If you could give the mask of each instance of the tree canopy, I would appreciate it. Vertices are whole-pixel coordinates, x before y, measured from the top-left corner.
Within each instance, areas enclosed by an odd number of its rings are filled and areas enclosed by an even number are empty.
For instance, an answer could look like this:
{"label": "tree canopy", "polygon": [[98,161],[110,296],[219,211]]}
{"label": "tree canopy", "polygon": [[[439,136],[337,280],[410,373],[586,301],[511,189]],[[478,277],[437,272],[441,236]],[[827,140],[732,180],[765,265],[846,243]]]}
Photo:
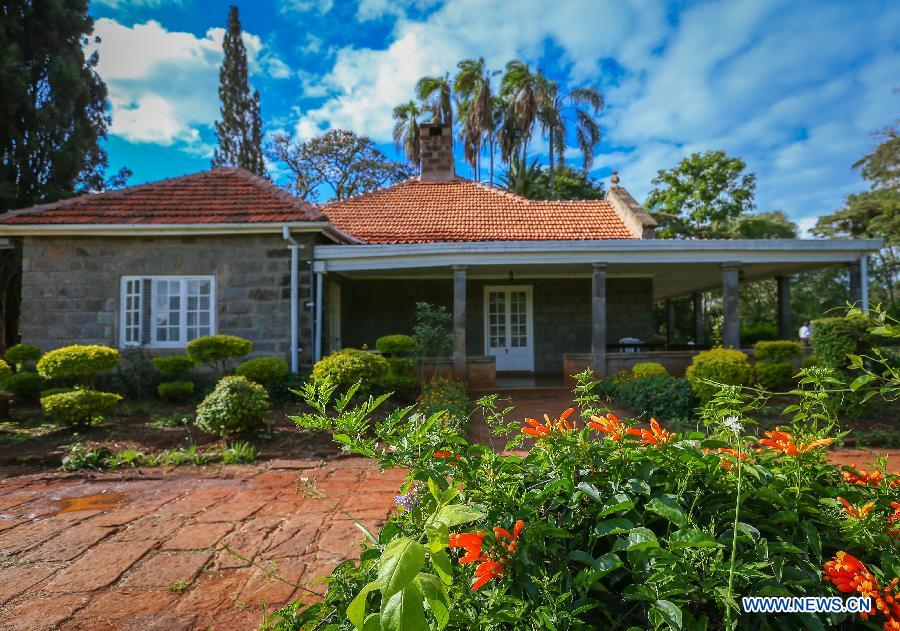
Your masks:
{"label": "tree canopy", "polygon": [[311,201],[318,201],[322,186],[332,190],[329,199],[341,200],[410,178],[416,174],[414,167],[408,163],[392,161],[385,156],[368,137],[358,135],[351,131],[337,129],[327,131],[323,135],[304,141],[298,141],[290,134],[280,134],[274,137],[266,152],[272,160],[282,164],[290,174],[288,188],[293,194]]}
{"label": "tree canopy", "polygon": [[504,189],[530,199],[557,199],[561,200],[602,199],[606,193],[602,181],[593,178],[583,170],[564,165],[556,166],[551,176],[550,168],[538,164],[534,159],[526,168],[522,169],[518,160],[514,160],[510,167],[499,178],[499,186]]}
{"label": "tree canopy", "polygon": [[703,153],[695,153],[684,159],[674,168],[659,171],[645,205],[659,223],[657,234],[661,237],[728,237],[731,222],[754,208],[755,174],[744,172],[746,165],[740,158],[729,157],[724,151],[710,151]]}
{"label": "tree canopy", "polygon": [[731,222],[727,229],[730,237],[738,239],[793,239],[798,237],[798,225],[790,220],[784,212],[780,210],[744,214],[738,217]]}
{"label": "tree canopy", "polygon": [[242,30],[237,7],[231,6],[227,30],[223,40],[224,59],[219,73],[220,119],[215,122],[215,130],[218,141],[211,163],[212,167],[237,166],[262,176],[266,175],[262,149],[262,128],[258,91],[250,92],[246,51],[242,36]]}

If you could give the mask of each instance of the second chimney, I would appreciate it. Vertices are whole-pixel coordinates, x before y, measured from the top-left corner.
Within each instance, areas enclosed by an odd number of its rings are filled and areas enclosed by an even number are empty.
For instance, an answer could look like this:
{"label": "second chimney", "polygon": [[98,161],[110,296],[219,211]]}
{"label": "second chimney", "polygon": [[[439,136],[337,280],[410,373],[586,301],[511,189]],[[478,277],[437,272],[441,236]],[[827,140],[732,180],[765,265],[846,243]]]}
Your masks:
{"label": "second chimney", "polygon": [[444,181],[451,180],[455,176],[453,150],[452,126],[433,123],[425,123],[420,126],[421,133],[420,137],[421,149],[421,181]]}

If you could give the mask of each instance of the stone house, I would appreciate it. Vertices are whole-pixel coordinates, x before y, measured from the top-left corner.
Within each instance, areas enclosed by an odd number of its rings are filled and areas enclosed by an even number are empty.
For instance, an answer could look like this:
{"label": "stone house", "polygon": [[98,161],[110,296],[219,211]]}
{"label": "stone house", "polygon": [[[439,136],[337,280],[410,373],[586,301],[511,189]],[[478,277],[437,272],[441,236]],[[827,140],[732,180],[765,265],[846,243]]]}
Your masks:
{"label": "stone house", "polygon": [[591,364],[601,374],[650,357],[679,369],[686,352],[660,351],[646,344],[654,336],[653,303],[694,295],[697,349],[703,345],[699,293],[721,289],[724,297],[724,343],[739,348],[738,287],[743,282],[778,277],[781,335],[794,338],[789,309],[789,275],[834,264],[852,267],[854,299],[867,303],[866,257],[881,246],[879,240],[655,240],[655,222],[614,176],[605,200],[535,201],[455,175],[449,127],[423,126],[422,170],[419,178],[318,208],[292,196],[265,180],[236,168],[223,168],[11,212],[0,219],[0,236],[22,239],[23,251],[21,340],[48,349],[72,343],[96,343],[174,353],[190,340],[213,332],[239,335],[254,341],[256,354],[284,356],[299,371],[330,351],[346,346],[373,345],[378,336],[412,331],[416,301],[446,305],[454,316],[454,372],[487,383],[495,374],[561,375]]}

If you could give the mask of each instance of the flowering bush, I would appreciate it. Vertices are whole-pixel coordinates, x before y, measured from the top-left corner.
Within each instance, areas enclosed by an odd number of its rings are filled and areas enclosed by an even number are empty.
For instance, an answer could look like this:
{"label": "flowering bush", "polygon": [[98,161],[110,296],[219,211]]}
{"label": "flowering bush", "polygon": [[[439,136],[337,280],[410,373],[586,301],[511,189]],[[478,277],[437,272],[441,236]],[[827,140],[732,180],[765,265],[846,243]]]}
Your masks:
{"label": "flowering bush", "polygon": [[339,397],[331,410],[334,388],[307,384],[301,392],[314,411],[294,418],[302,428],[330,432],[344,448],[375,460],[382,469],[399,466],[410,470],[397,509],[377,537],[370,533],[358,563],[344,562],[332,574],[323,601],[304,607],[298,602],[278,612],[272,621],[276,629],[573,629],[577,628],[764,629],[822,628],[860,620],[850,613],[782,614],[743,613],[738,603],[743,595],[827,596],[833,584],[840,592],[878,595],[869,619],[894,630],[900,616],[893,606],[900,563],[900,476],[829,466],[824,452],[838,434],[828,392],[838,387],[830,370],[816,368],[800,373],[792,425],[758,435],[750,432],[755,399],[735,385],[722,388],[702,410],[703,432],[677,433],[655,418],[645,425],[618,418],[601,407],[588,373],[579,375],[576,405],[553,418],[510,420],[495,409],[496,398],[481,399],[496,433],[511,435],[508,450],[528,448],[524,455],[499,454],[482,445],[470,444],[453,427],[437,431],[440,415],[413,415],[403,408],[376,422],[371,417],[383,398],[350,407],[351,395]]}
{"label": "flowering bush", "polygon": [[427,416],[438,414],[440,419],[439,430],[441,425],[447,425],[460,432],[465,432],[472,409],[472,404],[468,397],[465,383],[450,377],[435,377],[425,383],[416,404],[416,409],[421,413]]}

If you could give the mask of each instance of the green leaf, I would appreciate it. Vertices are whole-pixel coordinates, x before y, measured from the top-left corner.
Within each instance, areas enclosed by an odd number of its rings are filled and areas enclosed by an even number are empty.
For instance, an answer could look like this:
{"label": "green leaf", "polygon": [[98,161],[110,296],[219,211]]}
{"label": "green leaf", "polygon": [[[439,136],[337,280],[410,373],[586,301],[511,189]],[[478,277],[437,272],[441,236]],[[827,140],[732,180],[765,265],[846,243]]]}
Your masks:
{"label": "green leaf", "polygon": [[651,530],[641,527],[630,530],[628,538],[626,548],[629,551],[660,547],[656,536]]}
{"label": "green leaf", "polygon": [[541,532],[544,536],[554,538],[569,539],[573,538],[573,535],[565,529],[554,527],[545,527],[541,529]]}
{"label": "green leaf", "polygon": [[367,595],[372,591],[378,588],[377,581],[372,581],[364,587],[351,602],[346,611],[347,619],[358,629],[364,629],[365,612]]}
{"label": "green leaf", "polygon": [[685,528],[672,533],[668,540],[669,548],[715,548],[718,544],[708,533],[692,528]]}
{"label": "green leaf", "polygon": [[449,544],[449,529],[446,523],[438,522],[434,525],[429,525],[425,528],[429,541],[429,551],[433,553],[445,549]]}
{"label": "green leaf", "polygon": [[676,631],[681,631],[683,623],[682,611],[678,606],[671,602],[666,600],[658,600],[653,603],[652,607],[662,618],[670,628]]}
{"label": "green leaf", "polygon": [[427,628],[424,606],[424,597],[416,582],[410,582],[399,591],[390,596],[382,606],[380,622],[382,631],[420,631]]}
{"label": "green leaf", "polygon": [[429,477],[427,482],[428,488],[435,500],[439,501],[442,493],[439,488],[437,483],[433,478]]}
{"label": "green leaf", "polygon": [[646,510],[653,512],[663,517],[669,521],[679,526],[683,526],[687,521],[686,515],[676,496],[665,494],[653,498],[646,506]]}
{"label": "green leaf", "polygon": [[[363,626],[363,631],[380,631],[380,612],[376,612],[368,615],[365,620]],[[336,624],[334,628],[337,628]]]}
{"label": "green leaf", "polygon": [[431,553],[431,563],[435,571],[441,579],[445,585],[452,585],[453,581],[452,565],[448,554],[443,550]]}
{"label": "green leaf", "polygon": [[445,586],[438,577],[431,574],[424,573],[420,573],[416,581],[428,604],[429,608],[437,621],[439,629],[443,629],[449,620],[450,598]]}
{"label": "green leaf", "polygon": [[445,506],[437,513],[436,520],[445,523],[448,527],[452,527],[477,520],[486,515],[482,512],[463,504]]}
{"label": "green leaf", "polygon": [[604,507],[598,514],[599,517],[603,517],[608,515],[627,511],[633,508],[635,505],[628,495],[622,494],[617,494],[613,497],[613,501],[604,506]]}
{"label": "green leaf", "polygon": [[376,580],[381,591],[383,599],[389,599],[411,582],[423,567],[426,555],[425,547],[413,540],[405,537],[401,537],[393,540],[386,546],[379,562],[378,578]]}
{"label": "green leaf", "polygon": [[586,482],[582,482],[577,485],[577,489],[582,491],[589,497],[595,501],[602,504],[602,499],[599,490],[593,485]]}
{"label": "green leaf", "polygon": [[630,531],[634,526],[631,520],[624,518],[612,518],[600,522],[595,525],[593,531],[593,536],[600,537],[613,534],[619,534]]}
{"label": "green leaf", "polygon": [[859,376],[851,382],[850,387],[851,391],[856,391],[860,388],[867,384],[876,379],[875,375],[865,373]]}

